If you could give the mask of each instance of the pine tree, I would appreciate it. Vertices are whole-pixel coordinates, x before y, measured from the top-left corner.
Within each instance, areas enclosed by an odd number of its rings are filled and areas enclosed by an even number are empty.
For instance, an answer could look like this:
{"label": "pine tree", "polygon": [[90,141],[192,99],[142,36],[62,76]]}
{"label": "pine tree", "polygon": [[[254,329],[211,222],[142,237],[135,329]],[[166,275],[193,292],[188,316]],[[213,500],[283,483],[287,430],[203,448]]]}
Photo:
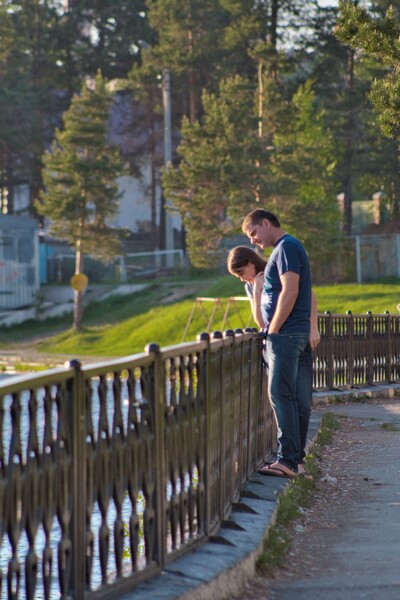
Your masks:
{"label": "pine tree", "polygon": [[385,195],[385,201],[388,207],[388,211],[387,215],[394,219],[398,219],[400,215],[400,156],[397,140],[385,138],[381,135],[377,119],[377,111],[371,111],[368,121],[364,124],[364,133],[361,150],[363,157],[362,168],[358,176],[358,184],[360,192],[364,198],[370,198],[374,192],[383,192]]}
{"label": "pine tree", "polygon": [[[45,153],[43,160],[44,165],[43,178],[45,188],[37,205],[38,211],[50,220],[50,232],[58,238],[65,240],[75,248],[76,254],[75,275],[84,273],[84,255],[89,254],[105,262],[111,259],[120,249],[117,231],[110,224],[117,210],[119,195],[116,179],[123,171],[123,166],[120,160],[118,149],[110,145],[107,139],[107,124],[112,98],[106,88],[106,83],[99,72],[92,86],[83,85],[81,95],[75,95],[68,110],[64,116],[64,130],[56,130],[56,135],[50,151]],[[80,329],[83,310],[83,299],[81,291],[76,291],[74,307],[74,328]]]}
{"label": "pine tree", "polygon": [[[389,139],[400,140],[400,106],[398,100],[400,92],[400,85],[398,76],[400,61],[400,51],[398,42],[400,30],[400,21],[395,8],[391,6],[383,16],[376,16],[368,12],[363,6],[359,6],[348,0],[340,0],[339,4],[340,14],[336,33],[340,40],[348,44],[355,49],[363,51],[366,55],[379,62],[386,68],[386,73],[375,79],[372,83],[370,97],[378,113],[378,121],[382,134]],[[384,2],[375,3],[375,9],[382,14]],[[399,206],[397,201],[395,206],[392,206],[393,214],[398,216]]]}
{"label": "pine tree", "polygon": [[314,88],[318,104],[325,110],[325,120],[332,131],[335,143],[334,154],[337,165],[335,171],[336,194],[343,192],[344,196],[343,229],[349,236],[352,231],[352,204],[358,193],[358,170],[363,159],[360,150],[361,139],[363,135],[362,123],[369,109],[366,97],[366,90],[370,80],[371,73],[367,71],[360,56],[356,55],[350,47],[341,43],[335,36],[334,29],[338,14],[337,7],[319,7],[313,16],[312,27],[315,34],[304,40],[304,47],[307,72],[307,76],[315,80]]}
{"label": "pine tree", "polygon": [[271,178],[271,198],[276,211],[286,228],[302,240],[309,254],[313,270],[317,270],[321,264],[325,266],[336,253],[339,230],[338,225],[338,209],[333,189],[333,177],[335,165],[334,157],[334,143],[332,133],[325,125],[323,112],[315,108],[315,96],[310,81],[300,87],[288,108],[290,114],[286,126],[273,136],[273,153],[270,166]]}
{"label": "pine tree", "polygon": [[147,55],[147,60],[158,66],[160,70],[164,67],[170,69],[175,103],[179,103],[181,115],[187,115],[192,124],[201,113],[201,96],[203,88],[210,90],[217,89],[223,52],[222,48],[223,28],[226,18],[226,12],[222,9],[218,0],[158,0],[149,2],[149,23],[157,35],[158,41]]}
{"label": "pine tree", "polygon": [[203,103],[205,114],[202,122],[191,123],[184,118],[182,129],[182,141],[177,151],[182,159],[177,168],[170,167],[164,174],[162,180],[165,194],[179,211],[187,232],[187,244],[190,257],[193,264],[200,267],[211,267],[215,258],[215,252],[222,238],[236,230],[242,219],[256,201],[263,185],[261,171],[258,166],[262,150],[257,134],[257,118],[255,113],[253,92],[248,82],[237,76],[221,83],[219,95],[203,92]]}
{"label": "pine tree", "polygon": [[147,15],[146,0],[87,0],[83,3],[78,1],[70,12],[70,18],[80,23],[80,53],[85,73],[93,75],[99,68],[106,79],[125,78],[133,65],[138,63],[140,58],[140,40],[146,40],[149,44],[153,39],[154,35],[149,26]]}
{"label": "pine tree", "polygon": [[17,2],[12,1],[2,4],[2,9],[6,8],[6,15],[1,15],[5,35],[0,37],[0,117],[1,177],[3,186],[8,189],[8,212],[13,213],[13,198],[14,188],[22,183],[30,185],[30,212],[33,213],[33,199],[36,197],[41,184],[40,173],[41,165],[40,158],[46,145],[49,122],[53,121],[56,108],[55,96],[50,89],[56,85],[57,77],[60,73],[56,65],[55,40],[52,35],[56,14],[53,3],[36,0],[22,0]]}
{"label": "pine tree", "polygon": [[[151,236],[157,249],[161,246],[161,232],[157,222],[157,205],[158,195],[157,191],[160,181],[160,170],[164,162],[163,151],[163,117],[162,94],[160,82],[160,70],[150,61],[146,61],[140,67],[134,65],[129,74],[127,85],[132,94],[133,116],[130,133],[133,139],[142,141],[137,147],[137,156],[142,158],[143,156],[150,160],[150,184]],[[139,160],[139,171],[136,175],[141,176]]]}

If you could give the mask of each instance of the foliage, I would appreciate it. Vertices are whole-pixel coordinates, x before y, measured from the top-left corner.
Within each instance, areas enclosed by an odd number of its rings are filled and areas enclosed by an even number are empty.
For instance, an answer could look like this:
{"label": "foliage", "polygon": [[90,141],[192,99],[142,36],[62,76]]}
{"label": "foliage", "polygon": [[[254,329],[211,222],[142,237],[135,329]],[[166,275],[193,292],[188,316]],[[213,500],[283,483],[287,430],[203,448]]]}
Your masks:
{"label": "foliage", "polygon": [[[140,57],[140,41],[144,39],[150,42],[153,38],[153,34],[150,28],[146,14],[146,0],[87,0],[84,4],[84,13],[80,17],[85,23],[85,30],[90,31],[90,35],[80,35],[81,53],[86,73],[94,75],[100,69],[105,78],[126,78],[133,64],[138,64]],[[80,9],[78,2],[71,13],[77,13],[75,18],[79,17]]]}
{"label": "foliage", "polygon": [[162,247],[161,232],[157,218],[158,208],[158,195],[157,191],[160,183],[160,169],[164,162],[162,141],[163,133],[163,112],[161,86],[160,82],[161,74],[158,66],[147,59],[147,51],[144,51],[143,62],[140,67],[134,64],[128,76],[127,89],[131,91],[132,96],[133,118],[127,134],[135,141],[135,150],[133,158],[140,158],[133,163],[130,159],[130,171],[132,175],[142,176],[141,168],[146,164],[146,159],[150,159],[150,184],[149,188],[150,196],[151,226],[151,235],[155,247]]}
{"label": "foliage", "polygon": [[371,98],[379,113],[379,121],[382,132],[386,137],[400,139],[400,109],[399,96],[400,86],[399,82],[400,46],[399,41],[400,23],[395,10],[391,5],[383,17],[377,18],[370,14],[364,7],[356,5],[348,0],[341,0],[339,5],[341,13],[337,28],[337,34],[340,39],[355,48],[360,49],[385,65],[389,70],[386,76],[375,80],[372,85]]}
{"label": "foliage", "polygon": [[221,48],[225,18],[225,13],[218,0],[160,0],[148,3],[149,8],[148,13],[150,26],[157,32],[157,42],[147,54],[146,60],[158,65],[159,69],[166,67],[170,69],[173,82],[175,101],[183,107],[182,113],[188,117],[192,123],[198,117],[201,111],[200,101],[202,89],[215,87],[220,69],[219,65],[222,57],[222,52]]}
{"label": "foliage", "polygon": [[[337,165],[334,176],[335,194],[342,193],[344,197],[343,227],[346,234],[352,233],[352,201],[370,198],[375,191],[392,189],[391,196],[396,204],[393,182],[397,177],[393,159],[385,163],[385,153],[381,154],[382,139],[379,129],[375,123],[376,117],[368,97],[368,91],[374,78],[381,76],[384,69],[382,63],[340,41],[335,34],[339,10],[335,7],[320,7],[316,14],[313,28],[315,35],[308,39],[307,49],[312,57],[309,74],[315,82],[314,88],[318,105],[325,109],[325,120],[332,132],[335,145],[334,154]],[[395,150],[393,146],[390,150],[392,157]],[[385,146],[385,150],[389,150],[389,146]]]}
{"label": "foliage", "polygon": [[[304,243],[310,256],[311,265],[328,261],[337,253],[338,231],[338,210],[333,187],[333,177],[335,165],[334,156],[334,144],[331,131],[323,124],[324,112],[315,108],[315,95],[309,80],[295,94],[292,102],[288,107],[289,117],[273,137],[273,152],[271,160],[272,199],[283,226],[299,237]],[[321,235],[325,241],[321,246]]]}
{"label": "foliage", "polygon": [[[151,184],[152,238],[158,242],[159,214],[157,188],[162,160],[162,109],[159,76],[165,66],[171,70],[174,147],[183,136],[183,147],[191,141],[200,143],[198,171],[190,182],[174,180],[174,194],[181,193],[185,211],[192,198],[194,215],[204,201],[204,213],[212,207],[210,218],[199,221],[211,229],[208,235],[187,231],[196,264],[209,265],[218,238],[237,226],[243,209],[247,210],[254,201],[268,199],[272,188],[270,162],[273,135],[290,131],[291,99],[298,86],[313,78],[316,105],[325,109],[323,120],[332,133],[335,173],[321,172],[321,180],[333,179],[331,190],[332,204],[337,194],[345,191],[346,232],[351,234],[351,202],[381,189],[389,196],[393,215],[400,213],[397,147],[400,133],[398,114],[399,7],[388,0],[369,1],[369,12],[358,3],[341,1],[339,11],[314,0],[242,0],[88,0],[84,2],[62,2],[58,0],[0,0],[0,188],[7,190],[10,213],[20,184],[29,186],[31,203],[40,196],[43,151],[50,147],[56,128],[61,126],[61,116],[87,76],[93,76],[99,68],[105,77],[132,90],[135,114],[140,124],[131,132],[133,155],[129,157],[131,172],[140,176],[139,159],[151,155]],[[223,86],[239,77],[247,88],[247,113],[239,99],[224,97]],[[290,159],[291,146],[287,144],[281,161],[295,164],[299,157],[298,147]],[[318,149],[308,148],[308,157],[318,164]],[[377,113],[373,113],[365,91],[370,88]],[[229,124],[230,131],[218,130],[217,117]],[[243,182],[238,182],[237,198],[232,198],[233,188],[243,169]],[[181,129],[181,115],[186,115],[194,129],[190,132],[186,121]],[[391,139],[381,140],[376,124],[378,117],[383,133]],[[204,259],[196,248],[208,244]],[[205,151],[216,168],[206,166]],[[198,160],[194,147],[190,162]],[[303,205],[309,207],[310,190]],[[313,190],[321,189],[313,180]],[[226,180],[218,181],[219,172]],[[338,29],[334,25],[339,13]]]}
{"label": "foliage", "polygon": [[134,62],[139,62],[140,55],[138,41],[142,38],[152,39],[146,13],[145,0],[90,0],[86,2],[61,2],[57,0],[0,0],[0,185],[7,190],[10,215],[14,212],[13,197],[17,195],[19,185],[29,186],[29,213],[35,215],[33,204],[43,186],[41,176],[43,151],[49,147],[53,139],[56,127],[60,127],[62,114],[68,107],[72,95],[78,92],[84,79],[95,74],[99,68],[108,78],[125,77]]}
{"label": "foliage", "polygon": [[218,247],[221,237],[231,232],[255,200],[262,175],[256,163],[261,154],[260,141],[257,136],[252,92],[247,81],[238,76],[221,83],[219,95],[203,93],[204,119],[191,125],[188,120],[184,120],[182,127],[182,141],[178,149],[182,159],[178,167],[171,167],[163,174],[163,186],[166,195],[180,212],[187,234],[187,245],[192,263],[197,267],[211,266],[215,260],[214,252]]}
{"label": "foliage", "polygon": [[[339,4],[340,14],[335,32],[341,41],[347,43],[366,61],[373,62],[380,67],[375,68],[375,74],[368,78],[369,96],[375,109],[373,117],[365,120],[363,129],[366,133],[367,150],[366,155],[368,160],[364,162],[365,168],[360,178],[362,185],[374,186],[371,191],[384,191],[388,197],[392,217],[397,217],[400,211],[400,196],[398,182],[398,144],[400,137],[400,105],[398,101],[399,87],[398,79],[400,52],[399,41],[400,24],[398,10],[385,1],[373,2],[368,13],[365,7],[342,0]],[[386,138],[396,140],[392,143],[387,140],[382,140],[375,134],[379,129]],[[374,126],[374,121],[378,123],[379,127]]]}
{"label": "foliage", "polygon": [[58,100],[55,93],[57,68],[55,25],[56,13],[51,2],[32,2],[28,0],[22,0],[18,2],[0,2],[0,9],[0,134],[0,186],[7,189],[8,197],[8,210],[13,213],[13,202],[17,186],[29,182],[31,199],[35,196],[41,184],[40,173],[40,157],[47,141],[48,130],[54,120],[55,110],[59,109]]}
{"label": "foliage", "polygon": [[43,177],[45,188],[37,205],[38,211],[50,219],[50,232],[60,239],[65,240],[83,253],[89,253],[94,257],[104,260],[112,258],[119,250],[118,235],[110,223],[117,210],[120,195],[116,179],[123,171],[123,166],[120,161],[118,150],[107,141],[107,125],[110,106],[112,100],[102,76],[99,72],[95,80],[93,90],[84,83],[81,95],[74,96],[69,109],[64,115],[64,130],[56,130],[56,138],[52,145],[51,151],[46,152],[43,159],[44,165]]}

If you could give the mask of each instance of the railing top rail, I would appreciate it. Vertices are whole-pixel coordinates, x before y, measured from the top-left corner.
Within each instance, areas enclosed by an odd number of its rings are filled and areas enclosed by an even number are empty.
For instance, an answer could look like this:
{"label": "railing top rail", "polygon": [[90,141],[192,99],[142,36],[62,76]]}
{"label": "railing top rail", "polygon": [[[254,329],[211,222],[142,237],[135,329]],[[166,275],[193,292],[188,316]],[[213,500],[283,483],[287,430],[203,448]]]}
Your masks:
{"label": "railing top rail", "polygon": [[203,351],[206,347],[207,341],[198,339],[197,341],[186,342],[178,344],[160,348],[163,358],[172,358],[183,355],[193,353],[199,351]]}
{"label": "railing top rail", "polygon": [[87,377],[104,374],[114,371],[118,371],[130,368],[134,368],[150,364],[154,361],[152,354],[147,352],[140,353],[123,357],[82,366],[82,370]]}
{"label": "railing top rail", "polygon": [[373,321],[379,319],[385,319],[389,318],[391,319],[400,320],[400,313],[390,313],[388,310],[384,313],[373,313],[369,311],[362,313],[353,314],[350,310],[346,314],[334,313],[328,311],[325,313],[318,313],[318,319],[324,321],[328,321],[329,320],[333,321],[338,320],[353,320],[355,321],[363,319],[370,319]]}
{"label": "railing top rail", "polygon": [[24,375],[18,374],[0,382],[0,395],[17,392],[29,389],[34,389],[54,383],[59,383],[69,379],[74,375],[74,370],[72,366],[51,369],[36,373],[28,373]]}

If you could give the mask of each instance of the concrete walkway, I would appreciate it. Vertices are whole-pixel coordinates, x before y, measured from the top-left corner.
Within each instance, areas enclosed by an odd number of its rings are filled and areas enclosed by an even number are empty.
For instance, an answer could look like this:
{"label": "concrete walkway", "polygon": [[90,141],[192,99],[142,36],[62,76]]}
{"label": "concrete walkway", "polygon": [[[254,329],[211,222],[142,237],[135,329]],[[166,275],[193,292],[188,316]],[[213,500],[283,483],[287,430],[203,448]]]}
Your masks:
{"label": "concrete walkway", "polygon": [[400,600],[400,577],[399,560],[400,538],[400,400],[396,399],[378,400],[374,403],[339,405],[326,408],[341,417],[342,426],[323,458],[321,465],[324,475],[317,488],[317,498],[308,514],[297,523],[291,550],[285,568],[279,570],[274,578],[257,578],[255,583],[235,597],[244,600]]}
{"label": "concrete walkway", "polygon": [[[305,552],[315,567],[294,576],[290,573],[281,579],[265,581],[258,577],[253,587],[256,560],[262,548],[263,540],[275,519],[278,495],[289,485],[288,480],[263,476],[256,474],[246,486],[238,504],[234,507],[230,518],[216,537],[196,551],[175,561],[167,567],[161,576],[143,584],[133,592],[123,596],[124,600],[173,600],[224,600],[356,600],[378,598],[385,600],[400,600],[400,571],[399,566],[400,530],[399,508],[400,504],[400,400],[395,397],[399,386],[358,392],[359,399],[377,397],[376,403],[370,400],[365,403],[355,402],[318,407],[314,410],[310,430],[311,437],[316,436],[322,415],[328,411],[359,420],[361,444],[350,453],[352,460],[348,460],[345,467],[348,488],[356,490],[343,505],[335,506],[334,527],[318,531]],[[344,401],[346,397],[342,392],[326,397],[316,394],[316,401],[327,401],[338,396]],[[353,391],[349,400],[358,400]]]}

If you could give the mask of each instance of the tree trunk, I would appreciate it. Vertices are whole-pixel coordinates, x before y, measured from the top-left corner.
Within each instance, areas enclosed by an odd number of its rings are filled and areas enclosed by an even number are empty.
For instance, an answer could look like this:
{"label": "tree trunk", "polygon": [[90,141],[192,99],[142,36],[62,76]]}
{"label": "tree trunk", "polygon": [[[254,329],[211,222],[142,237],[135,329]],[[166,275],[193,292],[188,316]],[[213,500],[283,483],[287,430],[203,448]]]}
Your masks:
{"label": "tree trunk", "polygon": [[[195,79],[194,74],[193,67],[189,67],[188,71],[189,105],[189,119],[191,124],[195,123],[197,116],[196,104],[197,104],[195,84]],[[187,34],[189,54],[191,55],[193,51],[193,38],[192,31],[188,31]]]}
{"label": "tree trunk", "polygon": [[[81,331],[83,312],[83,296],[84,292],[80,291],[74,290],[74,313],[73,328],[77,331]],[[75,275],[83,274],[84,262],[84,258],[80,246],[80,240],[77,244],[76,254]]]}
{"label": "tree trunk", "polygon": [[352,231],[352,169],[354,148],[355,126],[355,113],[356,109],[353,98],[354,78],[354,51],[349,49],[347,77],[347,92],[349,100],[349,106],[346,130],[346,142],[344,158],[344,162],[346,170],[344,180],[344,231],[346,235],[351,235]]}
{"label": "tree trunk", "polygon": [[[153,250],[159,249],[161,245],[160,236],[160,231],[157,225],[157,175],[158,171],[157,164],[157,146],[155,122],[155,114],[151,121],[151,134],[150,141],[151,145],[150,149],[151,157],[151,231],[153,243]],[[153,102],[151,106],[155,106]]]}
{"label": "tree trunk", "polygon": [[270,64],[270,69],[269,74],[272,80],[276,81],[277,77],[277,50],[278,28],[278,16],[280,5],[281,0],[273,0],[271,7],[270,28],[268,38],[269,41],[273,50],[273,57]]}
{"label": "tree trunk", "polygon": [[[262,142],[263,134],[263,77],[263,64],[261,60],[259,60],[258,67],[258,137],[261,143]],[[258,182],[255,191],[255,200],[258,204],[260,201],[260,186]],[[259,174],[261,169],[261,164],[260,160],[256,160],[256,165],[258,169]]]}
{"label": "tree trunk", "polygon": [[189,81],[189,119],[191,124],[195,123],[197,115],[196,104],[196,95],[194,77],[193,69],[189,69],[189,73],[188,77]]}

